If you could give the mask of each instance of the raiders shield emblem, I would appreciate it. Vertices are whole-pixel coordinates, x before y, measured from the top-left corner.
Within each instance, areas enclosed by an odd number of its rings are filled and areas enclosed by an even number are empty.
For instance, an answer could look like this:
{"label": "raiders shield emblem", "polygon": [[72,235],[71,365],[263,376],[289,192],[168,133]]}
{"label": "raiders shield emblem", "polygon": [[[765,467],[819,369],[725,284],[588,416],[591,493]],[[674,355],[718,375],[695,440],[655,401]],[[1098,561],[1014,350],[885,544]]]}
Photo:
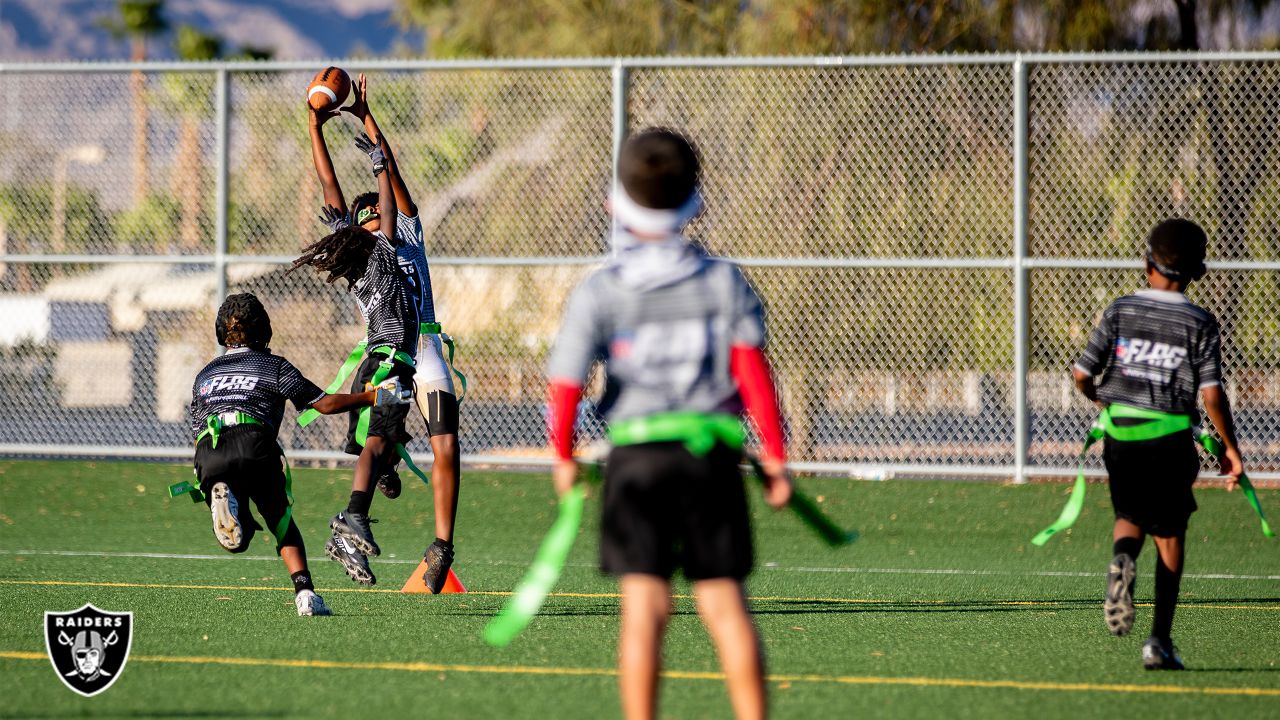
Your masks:
{"label": "raiders shield emblem", "polygon": [[103,692],[115,682],[124,668],[130,651],[132,630],[132,612],[117,613],[100,610],[90,603],[76,610],[68,612],[45,612],[45,637],[48,654],[59,679],[73,691],[87,697]]}

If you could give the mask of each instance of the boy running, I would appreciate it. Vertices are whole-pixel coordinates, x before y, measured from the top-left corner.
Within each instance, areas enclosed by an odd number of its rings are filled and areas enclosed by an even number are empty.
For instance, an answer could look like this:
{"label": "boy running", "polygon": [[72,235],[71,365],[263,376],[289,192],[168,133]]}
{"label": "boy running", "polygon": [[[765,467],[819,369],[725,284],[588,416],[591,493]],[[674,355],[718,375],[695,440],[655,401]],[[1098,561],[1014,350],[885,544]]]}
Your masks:
{"label": "boy running", "polygon": [[271,354],[268,348],[272,333],[269,316],[255,295],[245,293],[228,296],[218,311],[215,328],[217,341],[229,350],[205,366],[196,376],[189,415],[195,446],[195,469],[201,491],[211,511],[215,537],[223,548],[235,554],[246,551],[258,526],[249,513],[246,501],[252,500],[277,542],[278,551],[294,582],[296,607],[299,616],[330,615],[330,610],[314,589],[301,535],[292,517],[291,479],[283,452],[276,439],[287,399],[299,410],[312,408],[325,415],[373,405],[407,405],[395,383],[366,392],[329,395],[305,378],[286,358]]}
{"label": "boy running", "polygon": [[1129,634],[1134,622],[1135,561],[1147,535],[1152,535],[1158,554],[1155,572],[1155,606],[1152,633],[1141,648],[1144,668],[1178,670],[1184,668],[1170,637],[1182,572],[1188,519],[1197,508],[1192,489],[1200,468],[1192,432],[1199,419],[1195,397],[1199,393],[1226,449],[1223,471],[1228,477],[1228,489],[1234,489],[1244,468],[1238,446],[1229,402],[1222,384],[1219,325],[1211,313],[1191,303],[1184,294],[1190,283],[1204,276],[1207,239],[1203,230],[1192,221],[1177,218],[1164,221],[1153,229],[1147,242],[1146,273],[1149,288],[1114,301],[1105,311],[1073,373],[1079,391],[1103,408],[1104,456],[1115,514],[1113,559],[1109,567],[1104,612],[1110,632],[1118,636]]}
{"label": "boy running", "polygon": [[[323,219],[334,233],[353,222],[372,233],[385,225],[394,225],[399,268],[406,280],[410,301],[416,311],[417,348],[409,353],[416,361],[415,381],[418,407],[426,423],[433,452],[431,479],[435,511],[435,539],[423,555],[428,565],[423,578],[431,592],[441,591],[453,560],[453,540],[460,480],[459,423],[459,402],[449,368],[444,359],[444,344],[448,339],[436,319],[422,225],[416,207],[404,181],[395,158],[368,105],[366,76],[360,74],[354,90],[353,104],[343,109],[361,121],[368,137],[378,138],[395,202],[384,202],[380,195],[365,192],[354,199],[346,217],[337,209],[347,207],[321,131],[324,122],[337,113],[318,113],[312,109],[310,131],[314,163],[323,188],[326,206]],[[402,484],[395,467],[400,458],[394,455],[379,466],[377,485],[382,494],[393,499],[401,494]],[[384,207],[395,215],[383,214]]]}
{"label": "boy running", "polygon": [[734,264],[707,256],[682,235],[683,226],[700,211],[697,153],[683,136],[660,128],[635,135],[622,146],[611,209],[621,229],[614,239],[618,252],[609,265],[588,277],[572,294],[549,364],[552,445],[559,459],[553,471],[557,492],[566,493],[576,481],[577,467],[573,459],[573,428],[583,383],[594,360],[604,360],[608,379],[601,410],[608,420],[612,449],[606,467],[601,548],[602,570],[621,577],[620,691],[626,718],[652,718],[655,714],[662,639],[670,610],[670,579],[678,567],[693,581],[698,611],[717,647],[735,714],[742,719],[764,717],[766,706],[762,656],[742,586],[754,563],[748,509],[739,468],[744,431],[738,417],[744,402],[762,437],[767,500],[774,508],[784,507],[790,495],[780,415],[763,345],[765,334],[761,301]]}

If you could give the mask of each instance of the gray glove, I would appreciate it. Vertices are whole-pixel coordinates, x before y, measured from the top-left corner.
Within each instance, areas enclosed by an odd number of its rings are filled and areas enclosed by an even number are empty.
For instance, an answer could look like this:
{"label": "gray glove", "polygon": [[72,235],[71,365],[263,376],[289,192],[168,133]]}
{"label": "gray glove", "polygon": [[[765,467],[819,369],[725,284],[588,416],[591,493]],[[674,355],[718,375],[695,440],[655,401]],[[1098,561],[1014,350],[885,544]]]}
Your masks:
{"label": "gray glove", "polygon": [[362,133],[354,137],[354,143],[357,148],[369,155],[371,161],[373,174],[377,176],[386,169],[386,159],[380,144],[380,139],[376,140],[371,140],[366,134]]}
{"label": "gray glove", "polygon": [[329,228],[331,232],[335,233],[351,225],[351,220],[348,215],[332,205],[325,205],[321,210],[319,217],[320,221]]}
{"label": "gray glove", "polygon": [[413,394],[411,389],[403,388],[398,377],[393,377],[384,381],[374,388],[376,392],[375,406],[387,406],[408,404],[412,398]]}

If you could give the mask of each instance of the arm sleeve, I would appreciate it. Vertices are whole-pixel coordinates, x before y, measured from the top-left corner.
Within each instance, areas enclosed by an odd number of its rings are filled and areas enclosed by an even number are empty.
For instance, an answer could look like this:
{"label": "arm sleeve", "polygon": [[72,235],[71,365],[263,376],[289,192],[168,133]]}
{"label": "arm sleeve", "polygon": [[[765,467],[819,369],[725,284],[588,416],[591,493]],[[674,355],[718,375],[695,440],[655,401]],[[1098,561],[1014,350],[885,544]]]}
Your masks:
{"label": "arm sleeve", "polygon": [[1216,319],[1212,319],[1204,331],[1197,346],[1197,353],[1195,369],[1197,374],[1198,389],[1222,384],[1223,378],[1221,365],[1220,330],[1219,325]]}
{"label": "arm sleeve", "polygon": [[1091,334],[1088,342],[1083,353],[1075,364],[1076,368],[1093,377],[1100,375],[1106,367],[1112,356],[1117,338],[1116,325],[1116,313],[1114,303],[1104,311],[1100,322]]}
{"label": "arm sleeve", "polygon": [[577,408],[582,395],[582,385],[561,381],[554,381],[549,384],[549,408],[548,421],[549,439],[558,459],[571,459],[573,454],[574,440],[574,430],[577,414]]}
{"label": "arm sleeve", "polygon": [[755,425],[761,440],[764,457],[785,461],[785,443],[781,416],[775,388],[767,359],[760,348],[744,345],[734,345],[731,349],[730,371],[737,382],[748,414]]}
{"label": "arm sleeve", "polygon": [[306,409],[326,395],[324,391],[310,381],[294,366],[288,361],[281,358],[278,379],[278,388],[281,395],[290,400],[298,411]]}
{"label": "arm sleeve", "polygon": [[584,382],[603,344],[603,331],[600,320],[600,303],[590,278],[575,289],[567,302],[561,326],[547,363],[547,376],[551,381],[580,385]]}

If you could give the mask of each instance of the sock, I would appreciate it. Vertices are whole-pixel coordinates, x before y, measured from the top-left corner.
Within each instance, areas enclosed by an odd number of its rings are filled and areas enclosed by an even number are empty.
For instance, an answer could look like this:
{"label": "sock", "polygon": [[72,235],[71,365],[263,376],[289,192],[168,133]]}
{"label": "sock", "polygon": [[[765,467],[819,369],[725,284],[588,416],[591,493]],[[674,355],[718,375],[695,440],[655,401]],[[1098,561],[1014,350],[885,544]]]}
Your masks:
{"label": "sock", "polygon": [[303,570],[291,574],[290,576],[294,586],[295,594],[302,592],[304,590],[309,590],[314,591],[314,587],[308,570]]}
{"label": "sock", "polygon": [[446,548],[451,550],[453,549],[453,545],[452,541],[445,540],[436,536],[435,543],[440,545]]}
{"label": "sock", "polygon": [[1115,540],[1113,547],[1113,555],[1118,555],[1125,554],[1136,560],[1143,546],[1142,539],[1130,537],[1123,537]]}
{"label": "sock", "polygon": [[1173,571],[1166,568],[1163,560],[1158,558],[1155,576],[1155,604],[1152,635],[1164,641],[1169,640],[1182,576],[1181,558],[1179,558],[1179,571]]}
{"label": "sock", "polygon": [[372,496],[372,491],[353,491],[350,496],[347,512],[367,515],[371,506]]}

